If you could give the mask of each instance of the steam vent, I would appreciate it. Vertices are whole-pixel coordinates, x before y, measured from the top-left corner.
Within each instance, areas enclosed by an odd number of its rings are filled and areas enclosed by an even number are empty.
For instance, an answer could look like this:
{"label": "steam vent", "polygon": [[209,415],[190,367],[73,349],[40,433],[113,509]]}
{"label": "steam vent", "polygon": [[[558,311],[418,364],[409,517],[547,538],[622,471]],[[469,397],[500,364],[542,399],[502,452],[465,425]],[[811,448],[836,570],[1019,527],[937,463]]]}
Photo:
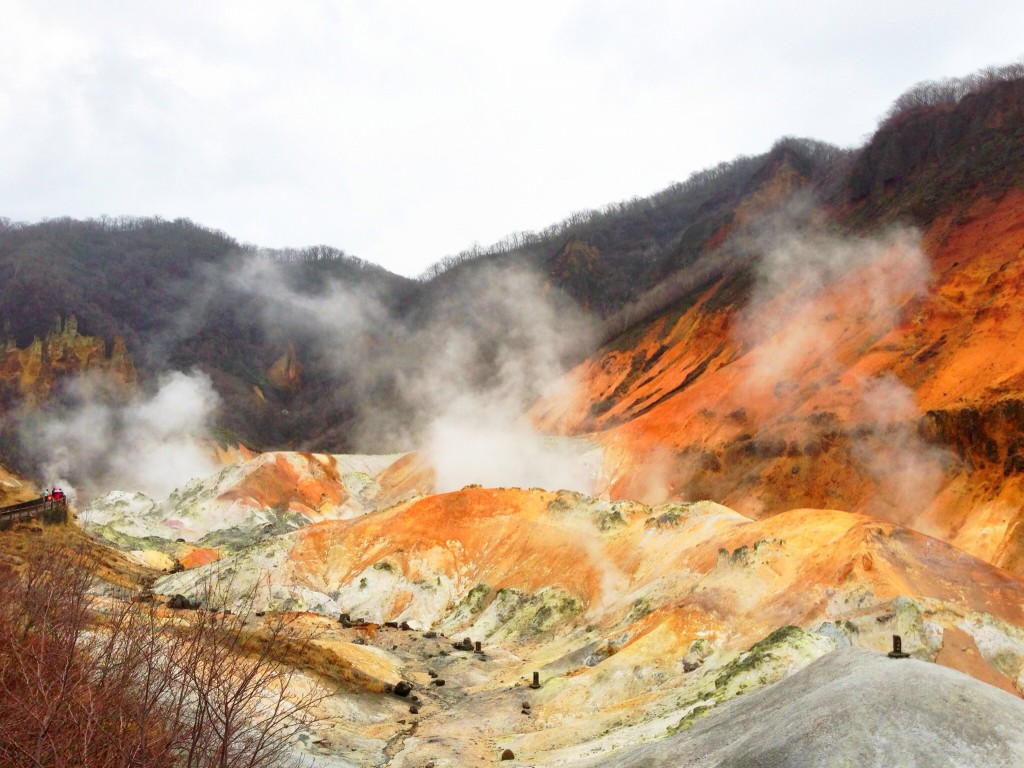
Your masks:
{"label": "steam vent", "polygon": [[[881,40],[898,19],[820,7],[811,29],[789,9],[739,2],[728,20],[710,5],[697,23],[677,9],[554,4],[375,7],[330,2],[300,9],[141,7],[134,14],[71,13],[13,0],[0,78],[8,211],[0,211],[0,766],[205,766],[641,768],[876,767],[1021,768],[1024,752],[1024,63],[912,84],[968,30],[984,31],[984,55],[1020,44],[1021,4],[950,4],[897,46],[878,45],[871,63],[847,60],[850,39]],[[811,130],[813,111],[827,112],[837,143],[753,132]],[[697,153],[711,135],[744,154],[701,170]],[[333,246],[262,247],[337,238],[365,259]],[[771,45],[724,46],[726,30]],[[880,118],[856,105],[881,103],[907,88]]]}

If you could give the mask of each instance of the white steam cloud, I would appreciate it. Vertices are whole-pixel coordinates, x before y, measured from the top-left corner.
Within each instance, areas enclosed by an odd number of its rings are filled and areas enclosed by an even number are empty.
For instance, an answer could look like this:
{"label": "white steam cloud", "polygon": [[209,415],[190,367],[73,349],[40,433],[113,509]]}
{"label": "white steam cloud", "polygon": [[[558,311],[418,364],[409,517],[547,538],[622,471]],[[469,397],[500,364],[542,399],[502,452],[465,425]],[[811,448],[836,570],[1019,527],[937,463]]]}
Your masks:
{"label": "white steam cloud", "polygon": [[[538,487],[592,492],[593,480],[574,444],[540,435],[523,415],[537,397],[551,393],[565,371],[566,355],[589,344],[595,328],[570,300],[544,284],[538,276],[527,271],[485,269],[448,298],[431,321],[408,340],[413,346],[427,351],[414,368],[403,371],[399,389],[427,414],[427,425],[422,434],[423,445],[437,474],[438,490],[451,490],[472,483],[494,486]],[[472,321],[455,324],[447,322],[453,310],[468,312]]]}
{"label": "white steam cloud", "polygon": [[899,310],[906,302],[926,293],[931,274],[930,265],[920,246],[920,232],[910,227],[895,227],[866,238],[825,231],[821,215],[801,198],[782,211],[757,222],[749,241],[741,245],[762,255],[757,264],[757,279],[752,297],[736,327],[740,342],[759,349],[753,356],[753,367],[747,379],[751,384],[777,383],[796,371],[798,364],[819,359],[829,371],[840,367],[833,353],[837,343],[851,334],[867,332],[869,338],[877,338],[895,327]]}
{"label": "white steam cloud", "polygon": [[211,274],[211,281],[226,280],[227,295],[238,294],[246,298],[256,298],[260,303],[263,323],[269,335],[281,334],[311,340],[320,360],[335,374],[357,374],[368,362],[368,355],[362,343],[366,334],[389,327],[390,320],[387,310],[371,288],[365,285],[351,286],[337,279],[328,279],[316,293],[295,288],[289,282],[281,263],[255,253],[239,259],[228,273]]}
{"label": "white steam cloud", "polygon": [[111,489],[138,490],[153,498],[162,498],[191,478],[207,475],[216,470],[215,460],[201,441],[210,438],[209,428],[220,401],[206,374],[173,372],[160,377],[151,391],[126,394],[100,374],[81,376],[68,382],[58,403],[46,411],[24,415],[19,423],[23,445],[37,459],[39,476],[45,481],[77,492],[82,502]]}
{"label": "white steam cloud", "polygon": [[872,511],[882,517],[903,524],[915,524],[921,519],[920,513],[931,502],[941,489],[946,467],[953,458],[951,452],[941,447],[926,443],[915,428],[920,414],[911,391],[893,375],[887,374],[866,381],[860,391],[859,411],[854,418],[870,427],[860,435],[853,447],[853,455],[865,468],[879,490],[872,500]]}
{"label": "white steam cloud", "polygon": [[257,256],[246,257],[230,279],[229,289],[259,298],[267,333],[282,333],[304,340],[303,346],[316,365],[352,388],[359,418],[357,430],[364,442],[400,449],[423,449],[436,471],[438,490],[450,490],[474,483],[496,486],[525,486],[592,491],[590,472],[582,468],[579,447],[540,435],[523,415],[531,404],[553,386],[565,386],[559,380],[573,354],[588,347],[595,334],[594,324],[572,301],[532,271],[522,268],[476,265],[459,275],[445,275],[428,288],[420,304],[400,316],[371,291],[335,280],[321,285],[314,296],[290,287],[282,264]]}
{"label": "white steam cloud", "polygon": [[[751,300],[735,327],[738,340],[750,351],[742,394],[748,401],[788,392],[811,394],[829,388],[850,411],[844,419],[853,457],[878,490],[867,503],[871,512],[903,524],[912,521],[938,494],[950,457],[948,452],[924,442],[916,432],[920,414],[913,391],[890,372],[858,371],[859,354],[897,327],[901,309],[926,293],[932,275],[930,262],[920,247],[920,232],[910,227],[893,227],[872,236],[851,236],[826,230],[823,215],[805,199],[798,199],[782,212],[759,221],[736,242],[740,249],[758,255],[757,279]],[[799,400],[784,407],[797,408]]]}
{"label": "white steam cloud", "polygon": [[593,478],[579,452],[572,449],[570,442],[540,435],[506,403],[470,396],[453,403],[430,423],[425,436],[424,449],[436,472],[436,491],[441,492],[456,490],[472,483],[490,487],[534,487],[575,490],[586,493],[592,492]]}
{"label": "white steam cloud", "polygon": [[[359,274],[351,283],[336,277],[316,281],[259,252],[249,252],[205,272],[201,284],[180,291],[190,302],[181,320],[145,350],[153,361],[165,359],[169,350],[201,329],[216,308],[230,302],[261,322],[265,343],[282,348],[292,344],[301,352],[300,365],[335,384],[302,401],[303,417],[337,438],[316,410],[329,398],[337,396],[342,412],[348,404],[356,408],[355,442],[396,450],[422,449],[436,471],[439,489],[448,490],[475,483],[499,486],[534,486],[590,492],[593,484],[578,441],[555,439],[538,434],[524,414],[535,400],[556,385],[567,364],[594,339],[594,324],[570,299],[528,269],[474,265],[457,275],[447,274],[416,292],[416,306],[396,308],[393,296],[376,294],[373,280]],[[209,437],[220,400],[205,374],[176,372],[163,375],[147,393],[128,395],[94,375],[70,381],[56,407],[22,418],[22,442],[37,462],[41,480],[79,488],[88,498],[113,489],[138,490],[159,499],[188,480],[217,469],[199,441]]]}

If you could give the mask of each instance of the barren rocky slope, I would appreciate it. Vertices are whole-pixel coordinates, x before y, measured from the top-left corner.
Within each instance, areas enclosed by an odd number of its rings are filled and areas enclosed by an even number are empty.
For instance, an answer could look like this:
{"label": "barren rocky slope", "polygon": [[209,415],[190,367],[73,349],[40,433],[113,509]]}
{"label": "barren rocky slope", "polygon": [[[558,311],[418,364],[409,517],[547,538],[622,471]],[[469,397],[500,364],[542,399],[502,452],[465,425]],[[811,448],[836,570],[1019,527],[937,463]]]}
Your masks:
{"label": "barren rocky slope", "polygon": [[[835,649],[856,646],[882,655],[897,633],[913,657],[958,669],[1017,696],[1024,681],[1024,581],[934,539],[862,515],[826,510],[796,510],[755,522],[713,502],[649,506],[627,501],[602,501],[572,493],[473,488],[421,498],[347,520],[328,520],[270,537],[208,565],[162,577],[155,590],[198,598],[215,583],[227,607],[260,611],[314,610],[325,618],[308,617],[318,641],[368,681],[340,698],[312,753],[352,760],[326,764],[415,766],[430,758],[438,767],[490,762],[505,748],[533,765],[564,765],[641,742],[656,742],[740,694],[774,683]],[[375,740],[356,738],[361,729],[336,721],[338,711],[376,711]],[[378,691],[404,680],[413,683],[417,713],[408,712],[410,702]],[[533,671],[540,674],[542,688],[528,688]]]}
{"label": "barren rocky slope", "polygon": [[217,560],[225,552],[238,551],[274,535],[320,520],[352,518],[432,490],[433,472],[416,453],[378,456],[338,455],[283,452],[256,454],[244,451],[221,451],[224,468],[209,478],[197,478],[165,499],[152,499],[139,492],[114,491],[92,502],[81,514],[81,522],[91,534],[115,546],[136,552],[138,557],[159,567],[172,568],[175,562],[187,568]]}
{"label": "barren rocky slope", "polygon": [[[542,428],[569,434],[590,434],[606,447],[605,483],[613,497],[657,502],[678,498],[713,498],[755,518],[802,506],[857,510],[928,532],[997,565],[1019,572],[1024,564],[1022,458],[1024,374],[1017,351],[1024,341],[1021,283],[1024,272],[1024,196],[1020,157],[1024,88],[1019,80],[989,87],[958,102],[916,107],[892,117],[853,159],[845,187],[836,187],[820,208],[787,198],[795,186],[767,180],[706,243],[705,261],[726,265],[650,318],[638,322],[568,374],[577,398],[552,398],[533,409]],[[967,134],[987,149],[974,155],[960,141]]]}
{"label": "barren rocky slope", "polygon": [[758,517],[796,506],[830,506],[870,513],[935,534],[980,557],[1012,569],[1021,568],[1021,432],[1022,373],[1019,356],[1006,353],[1021,346],[1024,321],[1018,284],[1024,268],[1024,193],[1012,192],[997,200],[983,199],[959,214],[941,218],[925,231],[921,246],[929,273],[926,292],[897,291],[879,302],[876,282],[899,286],[900,261],[881,260],[844,272],[836,282],[791,298],[786,287],[770,299],[775,324],[768,336],[751,341],[743,309],[717,299],[730,286],[726,280],[705,291],[692,306],[677,309],[603,351],[570,374],[582,392],[576,403],[556,402],[537,410],[542,425],[572,433],[593,432],[608,449],[607,481],[614,496],[658,501],[670,498],[715,498]]}
{"label": "barren rocky slope", "polygon": [[[519,258],[540,269],[542,294],[563,291],[604,316],[605,344],[584,359],[528,413],[541,437],[494,406],[468,410],[474,420],[512,426],[529,447],[585,436],[589,494],[559,489],[441,485],[440,456],[421,451],[380,455],[222,450],[222,469],[154,500],[125,487],[79,511],[109,582],[96,588],[96,600],[139,600],[173,621],[178,609],[240,614],[254,632],[283,615],[312,642],[294,662],[301,687],[337,686],[296,746],[323,768],[455,766],[493,764],[558,765],[1018,765],[1024,755],[1024,365],[1016,351],[1024,341],[1024,82],[991,84],[961,99],[898,113],[856,154],[786,140],[761,158],[743,158],[646,201],[634,201],[441,272],[410,290],[401,321],[425,324],[435,308],[459,318],[451,339],[485,318],[490,293],[473,295],[467,276]],[[306,366],[317,345],[254,337],[218,361],[220,332],[242,333],[254,306],[239,314],[216,315],[178,351],[182,359],[216,360],[210,375],[262,420],[253,434],[293,437],[315,421],[318,440],[348,439],[350,405],[324,377],[313,387]],[[67,325],[29,348],[7,343],[0,379],[21,399],[43,398],[60,375],[94,365],[129,376],[130,360],[120,344],[108,361],[103,343]],[[449,378],[500,386],[541,369],[508,365],[511,353],[545,341],[545,334],[516,334],[516,346],[442,347],[458,367],[419,349],[444,374],[411,391],[443,402]],[[329,336],[330,347],[403,350],[389,327],[357,336]],[[453,430],[463,465],[489,451],[505,461],[500,442],[473,444],[474,431]],[[0,492],[12,500],[28,493],[27,483],[0,473]],[[397,393],[374,385],[370,405],[386,409]],[[211,264],[231,242],[206,232]],[[887,658],[895,634],[912,660]],[[568,350],[555,344],[549,362],[562,360]],[[297,275],[315,285],[318,266]],[[336,258],[343,272],[362,268]]]}
{"label": "barren rocky slope", "polygon": [[36,497],[36,490],[31,482],[19,476],[0,466],[0,505],[14,504]]}

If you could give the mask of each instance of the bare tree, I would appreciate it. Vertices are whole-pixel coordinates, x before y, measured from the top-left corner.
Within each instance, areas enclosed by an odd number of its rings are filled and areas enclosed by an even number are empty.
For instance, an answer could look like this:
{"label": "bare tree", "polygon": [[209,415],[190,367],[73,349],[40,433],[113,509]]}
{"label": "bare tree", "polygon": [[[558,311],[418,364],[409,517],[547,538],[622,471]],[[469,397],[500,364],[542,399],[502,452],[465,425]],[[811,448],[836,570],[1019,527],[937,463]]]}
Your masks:
{"label": "bare tree", "polygon": [[965,76],[919,82],[899,96],[893,103],[880,121],[880,128],[895,120],[904,114],[917,109],[947,104],[953,106],[969,95],[980,91],[995,83],[1024,79],[1024,61],[1017,61],[1001,67],[987,67]]}
{"label": "bare tree", "polygon": [[0,568],[0,765],[45,767],[75,765],[84,768],[166,768],[269,768],[289,763],[291,735],[311,719],[311,710],[328,692],[312,687],[302,694],[294,684],[294,660],[301,659],[307,639],[291,631],[285,620],[257,621],[247,612],[226,615],[207,610],[171,612],[162,605],[97,598],[88,592],[94,581],[84,552],[41,547],[27,557],[23,568]]}

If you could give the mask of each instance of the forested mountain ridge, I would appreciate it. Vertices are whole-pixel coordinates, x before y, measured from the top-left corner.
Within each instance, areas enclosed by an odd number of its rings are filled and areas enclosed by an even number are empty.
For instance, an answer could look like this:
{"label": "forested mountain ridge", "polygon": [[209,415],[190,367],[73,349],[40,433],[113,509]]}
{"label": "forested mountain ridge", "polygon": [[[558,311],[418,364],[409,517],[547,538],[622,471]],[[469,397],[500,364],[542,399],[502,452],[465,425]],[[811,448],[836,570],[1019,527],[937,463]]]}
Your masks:
{"label": "forested mountain ridge", "polygon": [[44,338],[61,318],[75,318],[80,335],[125,348],[144,380],[166,370],[198,368],[210,375],[226,405],[221,414],[223,437],[260,445],[303,441],[305,434],[276,426],[269,413],[284,410],[322,409],[323,383],[315,378],[301,382],[270,374],[276,363],[295,356],[297,340],[278,334],[261,318],[266,302],[231,281],[242,259],[254,258],[275,264],[275,276],[286,282],[281,288],[314,295],[333,279],[375,293],[387,301],[401,302],[412,281],[324,246],[297,250],[260,250],[186,220],[125,218],[81,221],[58,219],[29,225],[4,221],[0,229],[0,333],[7,347],[25,350]]}
{"label": "forested mountain ridge", "polygon": [[[122,218],[81,221],[61,219],[32,224],[3,223],[0,227],[0,337],[23,350],[49,332],[57,317],[75,317],[82,336],[95,336],[110,345],[121,338],[143,381],[165,369],[199,368],[210,375],[225,404],[221,416],[222,438],[262,448],[283,447],[340,450],[368,447],[353,442],[353,391],[348,391],[345,377],[318,367],[317,352],[302,332],[266,321],[274,285],[241,285],[232,277],[242,260],[255,258],[273,262],[273,278],[287,283],[281,296],[321,297],[330,285],[373,297],[387,319],[357,343],[387,347],[394,327],[417,328],[441,304],[457,302],[460,292],[473,291],[472,283],[479,268],[529,266],[591,313],[613,315],[665,277],[695,262],[709,239],[730,222],[739,201],[751,196],[773,171],[784,167],[793,185],[807,183],[823,169],[817,160],[824,145],[787,139],[761,157],[740,159],[705,172],[650,199],[632,201],[580,219],[523,250],[465,261],[415,282],[327,247],[273,252],[242,245],[225,234],[182,220]],[[385,406],[404,407],[400,400],[388,401],[387,385],[376,388]],[[471,328],[472,312],[455,322]]]}
{"label": "forested mountain ridge", "polygon": [[[829,213],[829,228],[856,232],[889,220],[925,224],[983,195],[1001,195],[1024,184],[1024,83],[1012,67],[958,80],[914,87],[898,100],[867,145],[847,151],[810,139],[781,138],[766,154],[724,162],[654,195],[574,215],[542,232],[514,234],[489,249],[476,248],[441,261],[415,282],[327,247],[272,252],[241,244],[226,234],[183,220],[125,218],[82,221],[61,218],[28,225],[0,219],[0,338],[22,350],[51,330],[56,316],[77,318],[80,334],[101,339],[109,348],[121,339],[143,382],[164,370],[197,368],[209,374],[224,403],[220,416],[221,438],[261,448],[292,447],[329,450],[396,449],[353,429],[356,400],[370,391],[379,405],[402,416],[409,408],[386,378],[356,387],[347,371],[328,361],[297,322],[279,322],[274,297],[310,299],[309,312],[318,312],[330,286],[373,297],[374,310],[352,338],[337,340],[337,346],[356,345],[374,354],[399,348],[395,334],[422,325],[438,306],[456,305],[481,269],[527,267],[603,323],[596,342],[607,341],[666,310],[685,311],[710,284],[725,278],[713,301],[740,306],[748,299],[755,255],[736,246],[734,235],[756,215],[802,192]],[[273,270],[250,270],[241,281],[232,277],[246,259],[272,262]],[[452,326],[470,332],[479,308],[464,306]]]}

